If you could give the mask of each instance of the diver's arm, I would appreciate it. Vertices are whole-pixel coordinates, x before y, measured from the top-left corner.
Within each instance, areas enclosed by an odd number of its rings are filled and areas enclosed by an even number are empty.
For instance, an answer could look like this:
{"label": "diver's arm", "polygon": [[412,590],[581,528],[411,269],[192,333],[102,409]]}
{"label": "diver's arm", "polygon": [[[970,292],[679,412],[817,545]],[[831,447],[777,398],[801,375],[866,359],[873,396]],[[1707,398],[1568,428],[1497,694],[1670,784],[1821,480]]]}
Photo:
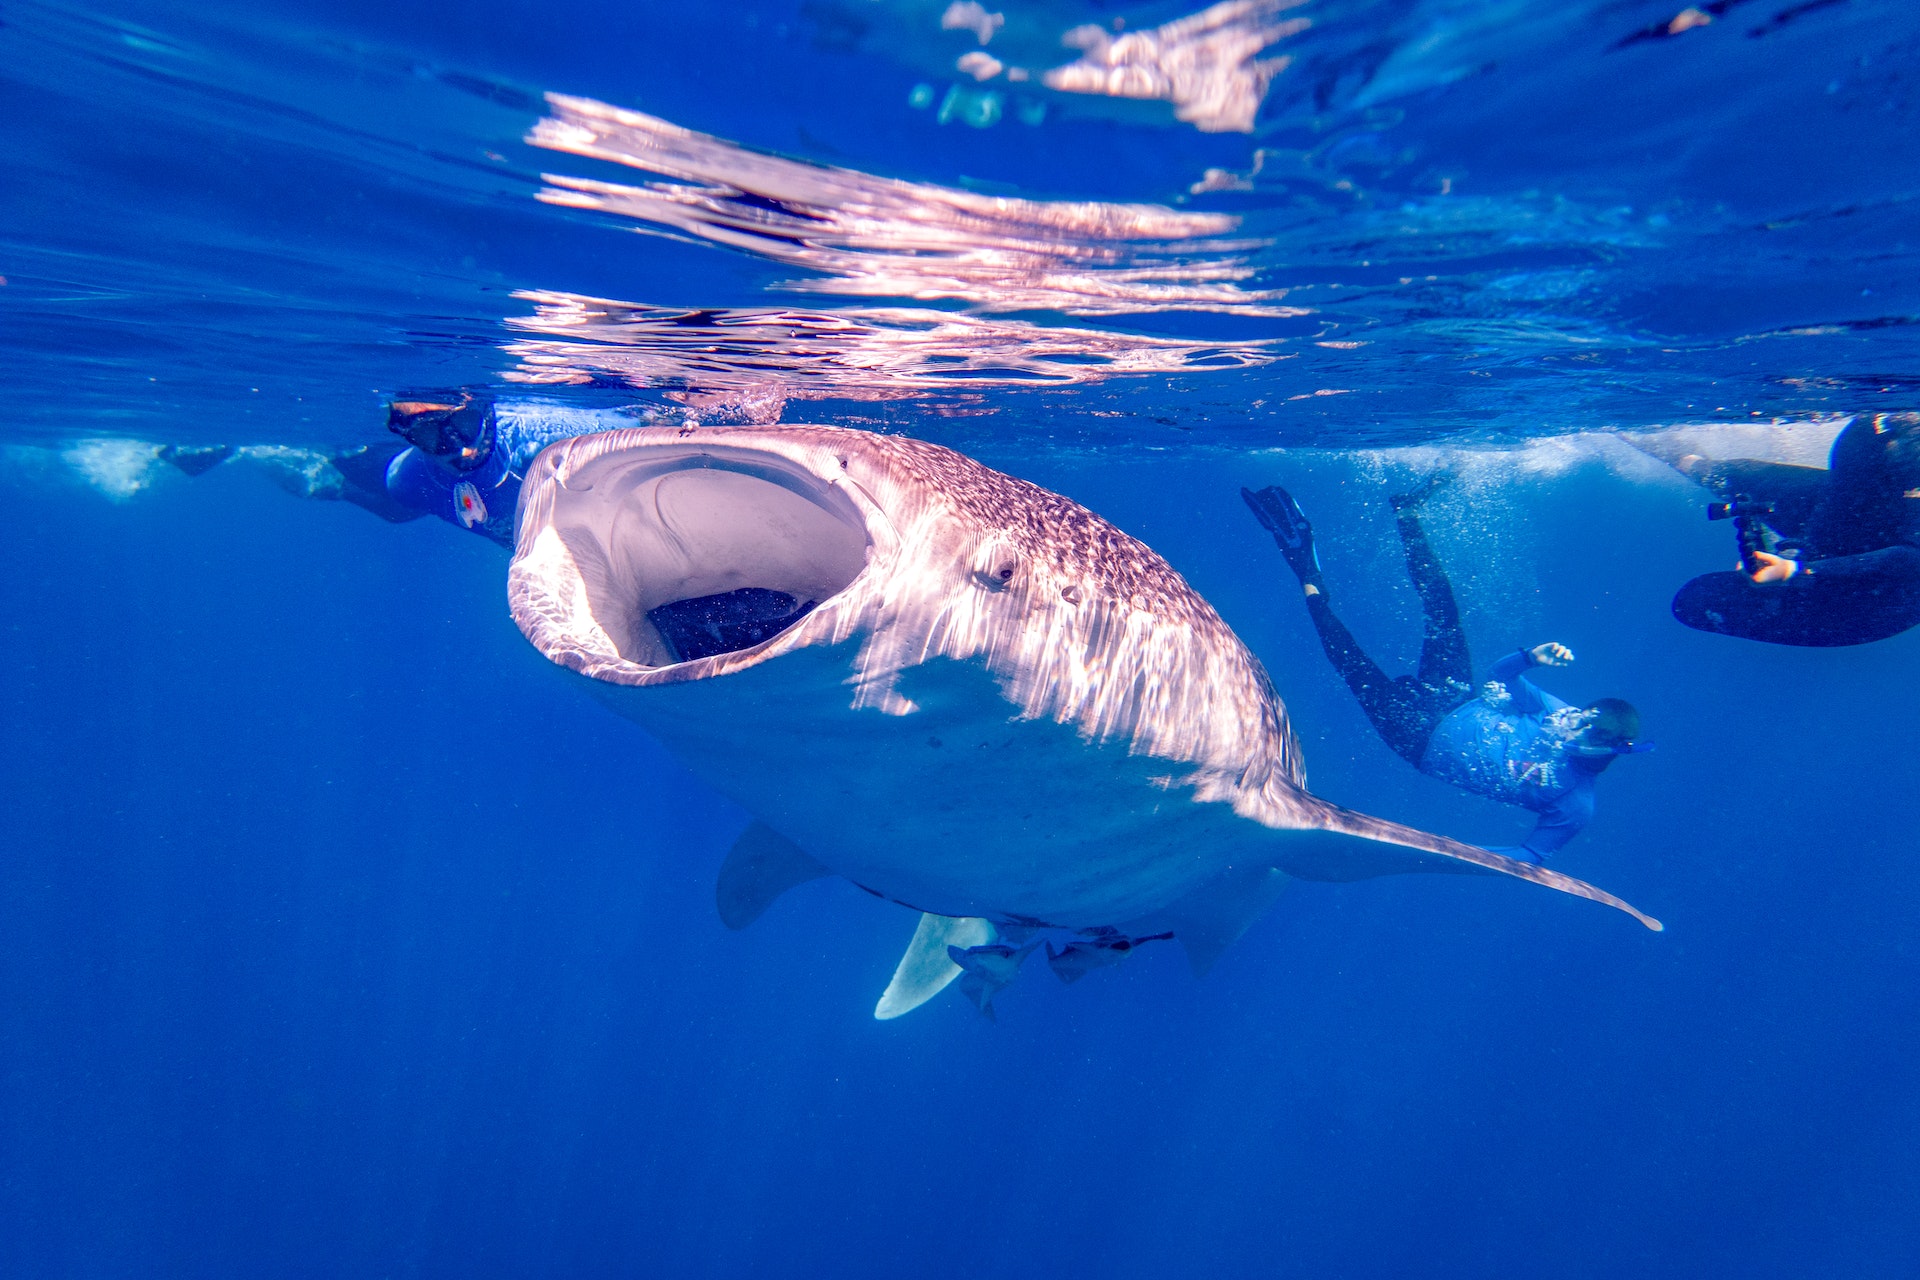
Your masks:
{"label": "diver's arm", "polygon": [[494,406],[500,445],[508,451],[510,469],[520,473],[543,448],[560,441],[617,429],[645,426],[648,422],[629,408],[584,407],[536,401],[500,401]]}
{"label": "diver's arm", "polygon": [[411,450],[410,446],[395,443],[361,447],[334,454],[330,462],[342,479],[338,497],[392,523],[403,523],[426,516],[426,511],[397,500],[390,491],[388,477],[395,458]]}
{"label": "diver's arm", "polygon": [[1591,785],[1581,785],[1574,788],[1541,813],[1536,827],[1520,847],[1532,853],[1535,861],[1543,861],[1546,856],[1560,849],[1591,822],[1595,811],[1594,791]]}
{"label": "diver's arm", "polygon": [[453,519],[452,482],[445,478],[446,473],[416,447],[407,447],[392,458],[385,471],[385,490],[390,499],[401,507],[421,513]]}
{"label": "diver's arm", "polygon": [[1519,715],[1542,715],[1546,709],[1541,693],[1523,674],[1535,664],[1533,652],[1527,649],[1518,649],[1504,656],[1493,664],[1489,672],[1490,678],[1504,686],[1512,699],[1508,709]]}
{"label": "diver's arm", "polygon": [[1798,562],[1798,569],[1779,581],[1802,577],[1860,580],[1877,579],[1887,582],[1920,582],[1920,549],[1902,544],[1859,554]]}

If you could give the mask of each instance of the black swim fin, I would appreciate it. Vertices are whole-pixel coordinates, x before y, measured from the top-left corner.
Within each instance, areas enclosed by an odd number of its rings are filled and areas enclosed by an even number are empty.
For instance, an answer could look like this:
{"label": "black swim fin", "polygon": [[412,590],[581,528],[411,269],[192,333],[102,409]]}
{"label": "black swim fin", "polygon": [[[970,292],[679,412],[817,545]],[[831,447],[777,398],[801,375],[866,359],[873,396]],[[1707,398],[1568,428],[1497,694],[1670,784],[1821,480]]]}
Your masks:
{"label": "black swim fin", "polygon": [[1434,493],[1445,484],[1448,478],[1445,472],[1437,472],[1428,477],[1411,491],[1391,496],[1389,502],[1396,514],[1417,512]]}
{"label": "black swim fin", "polygon": [[194,446],[186,445],[166,445],[160,452],[160,457],[174,466],[189,477],[198,477],[233,456],[235,449],[229,445]]}
{"label": "black swim fin", "polygon": [[1242,497],[1260,522],[1273,536],[1286,561],[1303,584],[1320,585],[1321,573],[1311,525],[1298,504],[1286,490],[1278,486],[1270,486],[1259,491],[1242,490]]}

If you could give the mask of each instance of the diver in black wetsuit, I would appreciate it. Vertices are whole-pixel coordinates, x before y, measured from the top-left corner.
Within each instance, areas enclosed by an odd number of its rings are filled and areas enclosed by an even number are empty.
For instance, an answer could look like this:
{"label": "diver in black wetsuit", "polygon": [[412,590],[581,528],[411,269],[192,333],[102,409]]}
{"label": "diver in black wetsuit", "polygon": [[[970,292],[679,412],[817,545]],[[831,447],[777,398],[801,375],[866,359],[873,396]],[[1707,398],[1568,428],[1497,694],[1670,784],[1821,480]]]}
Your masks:
{"label": "diver in black wetsuit", "polygon": [[1785,645],[1825,647],[1861,644],[1884,639],[1920,624],[1920,412],[1856,417],[1833,442],[1828,470],[1743,459],[1715,463],[1691,454],[1673,465],[1720,495],[1743,532],[1741,568],[1699,576],[1682,586],[1672,602],[1674,617],[1693,629]]}
{"label": "diver in black wetsuit", "polygon": [[1591,822],[1595,807],[1595,781],[1616,756],[1651,749],[1637,742],[1639,715],[1629,703],[1609,697],[1579,709],[1537,688],[1524,674],[1534,666],[1569,666],[1574,654],[1563,645],[1551,642],[1511,652],[1492,666],[1486,689],[1475,691],[1466,639],[1450,584],[1419,523],[1418,510],[1426,491],[1392,498],[1410,577],[1424,607],[1424,638],[1416,674],[1390,677],[1366,654],[1329,605],[1309,522],[1284,488],[1241,492],[1301,582],[1308,609],[1327,655],[1387,745],[1421,771],[1474,793],[1538,813],[1536,829],[1519,845],[1494,851],[1539,864]]}

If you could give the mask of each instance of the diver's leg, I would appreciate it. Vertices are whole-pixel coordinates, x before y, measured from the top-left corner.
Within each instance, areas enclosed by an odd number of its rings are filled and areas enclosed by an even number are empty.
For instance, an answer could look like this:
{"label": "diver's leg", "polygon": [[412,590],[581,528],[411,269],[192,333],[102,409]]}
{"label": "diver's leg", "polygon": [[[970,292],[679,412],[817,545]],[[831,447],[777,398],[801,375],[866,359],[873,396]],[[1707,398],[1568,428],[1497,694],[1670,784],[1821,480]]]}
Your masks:
{"label": "diver's leg", "polygon": [[1460,699],[1470,693],[1472,676],[1470,656],[1458,606],[1447,575],[1431,547],[1417,516],[1423,492],[1393,498],[1396,520],[1405,553],[1409,576],[1421,601],[1423,613],[1423,640],[1417,675],[1419,682],[1438,692],[1456,691]]}
{"label": "diver's leg", "polygon": [[1390,678],[1362,649],[1347,627],[1334,613],[1324,593],[1315,590],[1307,595],[1308,611],[1330,662],[1351,690],[1366,716],[1389,747],[1417,766],[1433,726],[1421,709],[1422,699],[1416,681],[1409,677]]}
{"label": "diver's leg", "polygon": [[1333,611],[1327,597],[1313,539],[1312,528],[1296,501],[1283,488],[1272,486],[1258,491],[1242,490],[1243,499],[1273,538],[1302,586],[1309,613],[1328,658],[1361,705],[1364,713],[1390,747],[1417,765],[1431,728],[1420,710],[1422,699],[1411,677],[1390,678],[1367,654]]}

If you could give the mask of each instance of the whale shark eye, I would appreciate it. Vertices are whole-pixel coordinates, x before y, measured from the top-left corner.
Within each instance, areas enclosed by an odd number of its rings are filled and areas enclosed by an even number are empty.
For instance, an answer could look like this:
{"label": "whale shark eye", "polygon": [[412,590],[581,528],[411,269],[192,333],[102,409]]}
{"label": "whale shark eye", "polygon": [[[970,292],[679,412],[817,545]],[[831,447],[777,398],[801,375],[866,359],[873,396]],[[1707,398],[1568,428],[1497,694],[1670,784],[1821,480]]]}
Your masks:
{"label": "whale shark eye", "polygon": [[1001,590],[1008,586],[1015,577],[1017,566],[1011,559],[997,561],[976,570],[976,577],[986,586],[994,590]]}

